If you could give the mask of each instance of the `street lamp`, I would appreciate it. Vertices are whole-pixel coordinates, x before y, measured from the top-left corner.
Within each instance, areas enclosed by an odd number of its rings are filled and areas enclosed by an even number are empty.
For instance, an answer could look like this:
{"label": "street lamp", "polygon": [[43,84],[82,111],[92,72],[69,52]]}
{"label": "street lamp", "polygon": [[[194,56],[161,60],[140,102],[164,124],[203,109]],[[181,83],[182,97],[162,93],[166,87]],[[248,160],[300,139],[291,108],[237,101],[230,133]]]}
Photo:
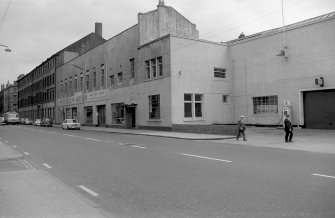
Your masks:
{"label": "street lamp", "polygon": [[8,46],[1,44],[0,43],[0,47],[5,47],[5,52],[11,52],[11,50]]}

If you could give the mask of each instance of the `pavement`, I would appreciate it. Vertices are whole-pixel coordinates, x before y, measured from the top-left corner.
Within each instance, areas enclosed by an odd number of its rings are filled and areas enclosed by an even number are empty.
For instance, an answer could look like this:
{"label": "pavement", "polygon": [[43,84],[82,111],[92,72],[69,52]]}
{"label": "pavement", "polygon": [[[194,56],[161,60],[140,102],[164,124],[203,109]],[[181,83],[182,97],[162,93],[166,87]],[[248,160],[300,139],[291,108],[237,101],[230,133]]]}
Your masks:
{"label": "pavement", "polygon": [[[24,162],[23,155],[11,147],[1,142],[0,143],[0,218],[23,217],[72,217],[112,217],[112,215],[104,211],[100,208],[92,201],[82,196],[46,171],[39,170],[29,167],[24,169],[8,170],[1,170],[2,166],[8,165],[8,161],[13,161]],[[279,128],[247,127],[246,134],[247,141],[239,140],[237,141],[235,136],[229,135],[216,135],[158,131],[146,130],[109,128],[99,127],[89,127],[83,126],[82,130],[98,131],[115,133],[174,138],[188,140],[200,140],[204,141],[209,140],[216,143],[227,143],[239,146],[253,146],[284,149],[295,150],[328,154],[335,154],[335,130],[304,129],[296,128],[294,130],[293,143],[284,143],[284,130]]]}

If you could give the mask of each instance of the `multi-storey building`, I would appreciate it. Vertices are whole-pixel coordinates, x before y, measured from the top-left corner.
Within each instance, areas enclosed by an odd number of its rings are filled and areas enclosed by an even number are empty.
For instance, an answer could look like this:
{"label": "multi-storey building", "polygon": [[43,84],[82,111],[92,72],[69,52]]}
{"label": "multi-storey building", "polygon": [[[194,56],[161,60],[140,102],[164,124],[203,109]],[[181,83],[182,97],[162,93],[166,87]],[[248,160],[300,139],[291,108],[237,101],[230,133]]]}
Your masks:
{"label": "multi-storey building", "polygon": [[19,113],[20,117],[25,117],[33,119],[47,117],[54,120],[55,116],[55,102],[56,92],[55,79],[56,67],[93,48],[105,41],[102,37],[102,23],[96,23],[96,32],[88,35],[63,49],[50,57],[34,69],[29,73],[19,78],[18,77],[19,100]]}
{"label": "multi-storey building", "polygon": [[[294,125],[303,126],[310,128],[335,128],[335,104],[333,100],[335,91],[335,56],[333,52],[335,44],[332,38],[334,34],[335,14],[331,13],[297,23],[247,36],[242,35],[238,39],[223,43],[212,42],[199,39],[197,27],[172,8],[160,2],[156,10],[138,14],[138,23],[96,47],[58,67],[56,75],[57,98],[56,105],[56,122],[60,123],[65,118],[75,117],[85,125],[92,125],[162,129],[182,131],[209,131],[218,133],[233,127],[215,124],[235,124],[241,114],[246,116],[246,123],[256,125],[281,125],[284,111],[292,114]],[[316,110],[315,105],[323,105]]]}
{"label": "multi-storey building", "polygon": [[17,94],[18,96],[17,89],[17,84],[15,81],[12,85],[8,82],[5,87],[3,93],[4,93],[3,97],[4,101],[3,106],[3,113],[7,112],[11,112],[13,111],[17,112],[18,106],[18,101]]}
{"label": "multi-storey building", "polygon": [[3,84],[1,84],[0,93],[0,116],[1,116],[5,113],[4,110],[4,95],[5,85]]}

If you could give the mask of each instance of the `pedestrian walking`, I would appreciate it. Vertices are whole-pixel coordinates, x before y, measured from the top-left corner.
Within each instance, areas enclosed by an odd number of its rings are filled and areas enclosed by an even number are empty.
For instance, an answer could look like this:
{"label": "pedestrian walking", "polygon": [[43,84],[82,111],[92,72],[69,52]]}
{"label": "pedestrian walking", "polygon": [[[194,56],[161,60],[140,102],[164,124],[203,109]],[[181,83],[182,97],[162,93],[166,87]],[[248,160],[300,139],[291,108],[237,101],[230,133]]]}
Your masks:
{"label": "pedestrian walking", "polygon": [[290,115],[287,114],[285,119],[284,122],[285,139],[285,141],[286,143],[293,142],[292,140],[293,136],[293,128],[292,124],[290,120]]}
{"label": "pedestrian walking", "polygon": [[237,131],[238,131],[237,135],[236,140],[239,140],[240,135],[242,134],[244,142],[245,141],[247,141],[245,135],[245,129],[246,129],[244,121],[244,117],[242,114],[241,117],[239,121],[237,123]]}

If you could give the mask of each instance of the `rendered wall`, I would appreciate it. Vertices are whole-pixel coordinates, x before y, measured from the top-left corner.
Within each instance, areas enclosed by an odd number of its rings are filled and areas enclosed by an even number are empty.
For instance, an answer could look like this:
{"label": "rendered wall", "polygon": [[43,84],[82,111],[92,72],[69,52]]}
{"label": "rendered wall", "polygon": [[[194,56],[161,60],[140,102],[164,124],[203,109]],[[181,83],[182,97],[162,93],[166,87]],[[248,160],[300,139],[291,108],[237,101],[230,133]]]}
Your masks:
{"label": "rendered wall", "polygon": [[[231,97],[232,96],[233,74],[230,68],[227,53],[227,47],[222,44],[181,38],[175,37],[171,37],[171,76],[172,120],[173,124],[203,125],[220,124],[230,124],[233,120],[233,105]],[[204,119],[196,120],[184,119],[184,93],[195,93],[204,95]],[[226,70],[226,78],[218,78],[214,77],[214,67],[225,68]],[[229,102],[225,103],[223,102],[222,95],[229,95]]]}
{"label": "rendered wall", "polygon": [[[231,58],[231,62],[235,77],[234,90],[236,102],[235,109],[235,122],[241,114],[246,115],[247,123],[256,124],[277,125],[282,118],[283,100],[289,100],[293,109],[293,123],[296,125],[304,125],[302,91],[325,89],[331,89],[335,88],[335,52],[334,54],[335,46],[334,40],[335,32],[335,19],[331,19],[326,21],[313,24],[290,30],[286,32],[286,40],[288,56],[287,60],[282,56],[276,56],[280,51],[283,45],[283,35],[280,33],[248,41],[237,43],[230,46],[229,50]],[[252,98],[259,96],[268,96],[270,95],[278,95],[279,110],[277,114],[258,115],[253,113],[253,105]],[[323,76],[325,80],[325,86],[321,87],[314,84],[314,79]]]}

